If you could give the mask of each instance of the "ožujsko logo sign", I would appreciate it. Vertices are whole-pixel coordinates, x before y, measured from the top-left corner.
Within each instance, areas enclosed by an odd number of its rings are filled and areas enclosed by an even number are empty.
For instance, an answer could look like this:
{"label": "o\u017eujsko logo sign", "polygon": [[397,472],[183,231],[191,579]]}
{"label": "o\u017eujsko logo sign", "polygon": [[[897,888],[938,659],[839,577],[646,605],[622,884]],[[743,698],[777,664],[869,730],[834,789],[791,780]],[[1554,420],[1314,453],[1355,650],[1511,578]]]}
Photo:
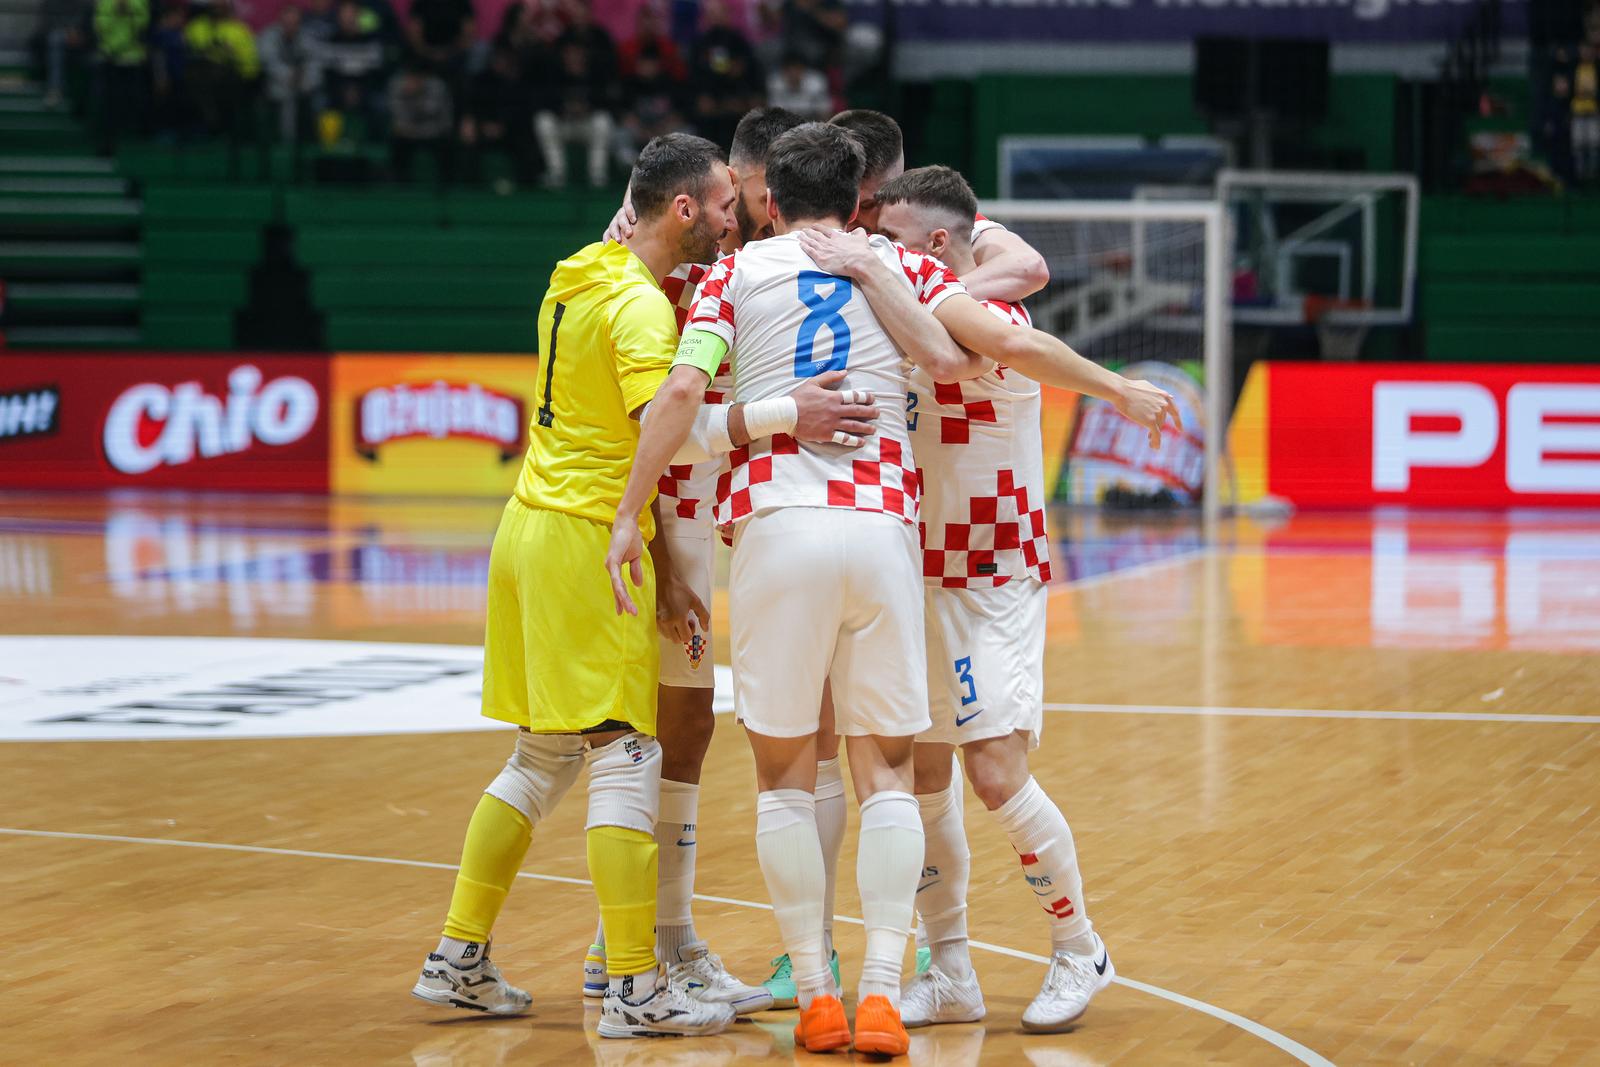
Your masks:
{"label": "o\u017eujsko logo sign", "polygon": [[522,453],[525,419],[522,399],[473,384],[438,381],[424,384],[399,384],[371,389],[355,399],[355,451],[370,461],[376,461],[378,448],[392,441],[411,438],[464,438],[484,441],[498,447],[502,463],[518,457]]}
{"label": "o\u017eujsko logo sign", "polygon": [[244,364],[229,372],[227,397],[209,395],[199,382],[189,381],[172,386],[143,382],[124,391],[111,405],[103,431],[104,455],[113,468],[125,474],[143,474],[162,466],[172,466],[244,452],[256,445],[281,446],[300,440],[310,432],[318,416],[319,400],[315,386],[301,377],[285,376],[263,383],[263,374],[256,366]]}

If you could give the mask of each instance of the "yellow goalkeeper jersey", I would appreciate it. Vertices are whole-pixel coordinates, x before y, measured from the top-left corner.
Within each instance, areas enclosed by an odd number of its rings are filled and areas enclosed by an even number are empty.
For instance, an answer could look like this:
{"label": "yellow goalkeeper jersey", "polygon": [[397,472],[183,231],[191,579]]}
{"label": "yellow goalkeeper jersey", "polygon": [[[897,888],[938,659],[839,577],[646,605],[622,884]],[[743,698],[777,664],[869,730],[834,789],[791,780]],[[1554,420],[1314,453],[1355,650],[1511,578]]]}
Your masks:
{"label": "yellow goalkeeper jersey", "polygon": [[[639,425],[631,415],[654,396],[670,369],[679,339],[673,306],[639,257],[619,244],[595,242],[556,266],[537,318],[541,353],[537,385],[538,402],[530,422],[528,448],[514,494],[525,505],[568,513],[610,525],[624,489],[639,435]],[[654,537],[654,520],[647,508],[640,519],[645,539]]]}

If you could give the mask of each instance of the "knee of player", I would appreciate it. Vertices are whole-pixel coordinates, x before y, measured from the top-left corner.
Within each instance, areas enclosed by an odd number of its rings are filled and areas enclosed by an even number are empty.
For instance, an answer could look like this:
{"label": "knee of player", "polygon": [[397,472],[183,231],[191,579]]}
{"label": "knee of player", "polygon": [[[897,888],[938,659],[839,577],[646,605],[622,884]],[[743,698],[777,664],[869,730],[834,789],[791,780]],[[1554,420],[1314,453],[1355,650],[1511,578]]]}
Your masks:
{"label": "knee of player", "polygon": [[1025,754],[1018,758],[1009,758],[1009,754],[993,753],[1002,758],[976,758],[969,754],[966,763],[967,775],[975,793],[987,809],[995,810],[1003,806],[1028,782],[1029,774]]}

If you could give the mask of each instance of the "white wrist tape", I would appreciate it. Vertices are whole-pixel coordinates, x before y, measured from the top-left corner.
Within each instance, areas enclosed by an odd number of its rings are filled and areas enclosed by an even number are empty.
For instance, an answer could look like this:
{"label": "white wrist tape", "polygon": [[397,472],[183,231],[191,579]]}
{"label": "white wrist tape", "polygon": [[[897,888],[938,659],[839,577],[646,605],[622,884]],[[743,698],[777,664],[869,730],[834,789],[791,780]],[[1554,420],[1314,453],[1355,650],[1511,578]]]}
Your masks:
{"label": "white wrist tape", "polygon": [[797,404],[792,396],[782,396],[746,403],[744,410],[744,415],[747,432],[751,441],[777,434],[793,433],[799,419]]}

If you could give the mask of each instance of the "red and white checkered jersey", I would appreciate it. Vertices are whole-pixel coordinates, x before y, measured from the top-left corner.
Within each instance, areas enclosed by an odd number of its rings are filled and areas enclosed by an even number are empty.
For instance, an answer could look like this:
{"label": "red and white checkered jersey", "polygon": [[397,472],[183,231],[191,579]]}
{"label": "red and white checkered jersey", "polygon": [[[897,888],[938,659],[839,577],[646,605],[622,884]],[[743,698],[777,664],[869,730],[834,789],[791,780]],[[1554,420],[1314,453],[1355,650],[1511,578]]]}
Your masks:
{"label": "red and white checkered jersey", "polygon": [[[727,466],[726,458],[714,458],[700,463],[670,465],[658,484],[662,522],[665,532],[684,532],[678,524],[689,523],[699,526],[702,536],[710,531],[717,478]],[[699,286],[711,269],[709,265],[682,264],[663,281],[663,290],[673,304],[681,333],[687,320]],[[732,392],[731,364],[725,360],[707,390],[705,400],[709,404],[722,404]]]}
{"label": "red and white checkered jersey", "polygon": [[981,235],[992,230],[1005,230],[1004,226],[1000,223],[990,219],[979,213],[975,215],[974,227],[971,233],[971,241],[975,244]]}
{"label": "red and white checkered jersey", "polygon": [[[938,384],[918,368],[912,371],[908,418],[922,489],[921,523],[925,583],[954,588],[988,588],[1027,575],[1048,583],[1051,575],[1044,511],[1045,499],[1039,385],[1016,371],[997,365],[978,378],[951,384]],[[1020,327],[1031,327],[1031,319],[1022,305],[992,300],[983,303],[998,316]]]}
{"label": "red and white checkered jersey", "polygon": [[[801,442],[784,434],[734,450],[730,470],[718,480],[717,524],[733,524],[761,511],[786,507],[831,507],[893,514],[912,524],[917,518],[917,483],[909,436],[903,419],[910,365],[849,279],[825,273],[804,253],[795,234],[763,240],[719,261],[702,285],[688,327],[722,336],[731,349],[737,402],[747,402],[790,393],[799,380],[838,368],[847,371],[842,387],[873,392],[880,414],[876,432],[859,448]],[[873,252],[900,273],[909,289],[930,309],[966,289],[940,261],[915,254],[879,235],[870,239]]]}

